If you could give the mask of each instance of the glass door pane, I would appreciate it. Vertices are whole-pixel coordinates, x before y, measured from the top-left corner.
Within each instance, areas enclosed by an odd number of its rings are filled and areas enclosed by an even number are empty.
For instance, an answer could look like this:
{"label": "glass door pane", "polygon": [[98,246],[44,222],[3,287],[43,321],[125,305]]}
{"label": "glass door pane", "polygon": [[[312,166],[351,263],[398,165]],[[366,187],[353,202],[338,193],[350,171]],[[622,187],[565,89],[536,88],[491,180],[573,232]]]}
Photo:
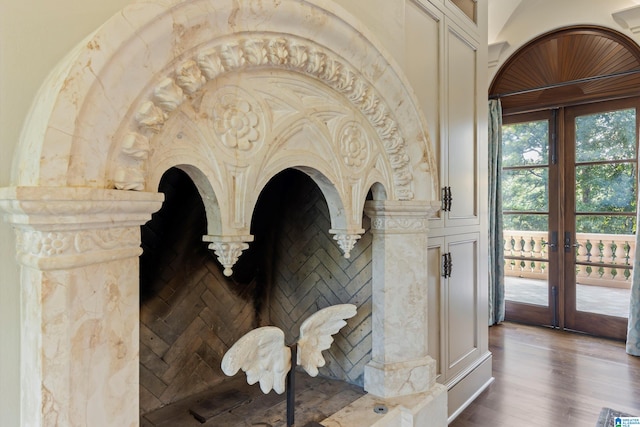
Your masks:
{"label": "glass door pane", "polygon": [[636,108],[628,101],[604,104],[568,109],[567,122],[570,131],[568,143],[574,145],[574,158],[566,165],[573,168],[569,198],[573,198],[566,210],[575,214],[566,221],[574,235],[572,241],[567,241],[575,255],[571,259],[575,274],[567,288],[568,327],[600,335],[624,338],[628,313],[633,260],[635,252],[637,181],[637,125]]}
{"label": "glass door pane", "polygon": [[550,169],[550,116],[547,112],[505,118],[502,130],[503,150],[502,179],[503,220],[505,256],[505,293],[507,313],[507,319],[534,323],[548,324],[550,316],[549,263],[550,238],[549,233],[550,210],[549,195]]}

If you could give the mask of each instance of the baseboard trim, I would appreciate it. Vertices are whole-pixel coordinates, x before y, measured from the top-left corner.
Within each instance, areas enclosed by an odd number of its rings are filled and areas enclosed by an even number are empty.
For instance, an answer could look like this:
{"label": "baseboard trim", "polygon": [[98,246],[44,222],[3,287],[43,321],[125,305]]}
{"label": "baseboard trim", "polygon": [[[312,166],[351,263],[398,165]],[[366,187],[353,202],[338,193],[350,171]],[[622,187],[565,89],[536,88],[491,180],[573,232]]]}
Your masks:
{"label": "baseboard trim", "polygon": [[448,423],[450,423],[474,401],[494,380],[492,373],[492,356],[489,352],[488,357],[485,358],[464,376],[448,387],[448,397],[449,411]]}

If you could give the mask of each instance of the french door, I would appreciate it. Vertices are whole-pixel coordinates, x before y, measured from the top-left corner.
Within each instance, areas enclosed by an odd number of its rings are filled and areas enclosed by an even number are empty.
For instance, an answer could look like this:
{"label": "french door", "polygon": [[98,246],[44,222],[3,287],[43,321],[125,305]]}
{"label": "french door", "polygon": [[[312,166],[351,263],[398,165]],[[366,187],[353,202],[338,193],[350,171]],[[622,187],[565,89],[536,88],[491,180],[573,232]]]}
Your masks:
{"label": "french door", "polygon": [[503,120],[503,209],[505,260],[506,319],[575,330],[597,335],[623,339],[626,335],[632,267],[635,250],[638,130],[640,101],[636,98],[506,116]]}

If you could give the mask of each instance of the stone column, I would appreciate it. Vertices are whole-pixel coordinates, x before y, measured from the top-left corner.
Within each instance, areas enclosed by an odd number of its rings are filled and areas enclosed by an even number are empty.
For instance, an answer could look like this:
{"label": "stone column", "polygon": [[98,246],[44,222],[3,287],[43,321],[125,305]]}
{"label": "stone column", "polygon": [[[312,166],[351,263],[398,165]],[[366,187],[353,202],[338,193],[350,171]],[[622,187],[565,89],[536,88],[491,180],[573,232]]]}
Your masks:
{"label": "stone column", "polygon": [[138,391],[139,323],[139,285],[140,225],[151,219],[151,213],[159,209],[163,199],[162,194],[81,188],[16,187],[0,189],[0,207],[5,213],[5,219],[14,226],[17,238],[16,250],[21,269],[21,416],[23,426],[133,426],[139,423]]}
{"label": "stone column", "polygon": [[428,219],[433,211],[430,202],[402,201],[368,201],[364,211],[371,219],[371,230],[373,234],[373,326],[372,360],[365,368],[365,391],[386,398],[426,392],[435,384],[436,372],[435,361],[428,355],[427,304],[427,247]]}

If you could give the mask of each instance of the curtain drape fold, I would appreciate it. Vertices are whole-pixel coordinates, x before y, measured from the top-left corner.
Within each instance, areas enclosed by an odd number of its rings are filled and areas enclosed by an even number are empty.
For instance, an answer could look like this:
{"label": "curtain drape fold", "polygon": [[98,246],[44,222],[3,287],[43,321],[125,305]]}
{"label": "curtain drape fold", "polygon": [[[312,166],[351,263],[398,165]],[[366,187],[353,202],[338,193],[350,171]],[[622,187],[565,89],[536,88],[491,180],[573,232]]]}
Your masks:
{"label": "curtain drape fold", "polygon": [[504,252],[502,206],[502,187],[501,183],[502,165],[502,112],[500,100],[489,100],[489,326],[504,321],[505,310],[504,265]]}
{"label": "curtain drape fold", "polygon": [[[640,253],[636,250],[633,267],[632,286],[631,290],[630,305],[626,346],[626,350],[629,355],[640,356]],[[636,249],[640,243],[640,233],[638,233],[638,224],[640,224],[640,209],[638,209],[638,213],[636,221]]]}

